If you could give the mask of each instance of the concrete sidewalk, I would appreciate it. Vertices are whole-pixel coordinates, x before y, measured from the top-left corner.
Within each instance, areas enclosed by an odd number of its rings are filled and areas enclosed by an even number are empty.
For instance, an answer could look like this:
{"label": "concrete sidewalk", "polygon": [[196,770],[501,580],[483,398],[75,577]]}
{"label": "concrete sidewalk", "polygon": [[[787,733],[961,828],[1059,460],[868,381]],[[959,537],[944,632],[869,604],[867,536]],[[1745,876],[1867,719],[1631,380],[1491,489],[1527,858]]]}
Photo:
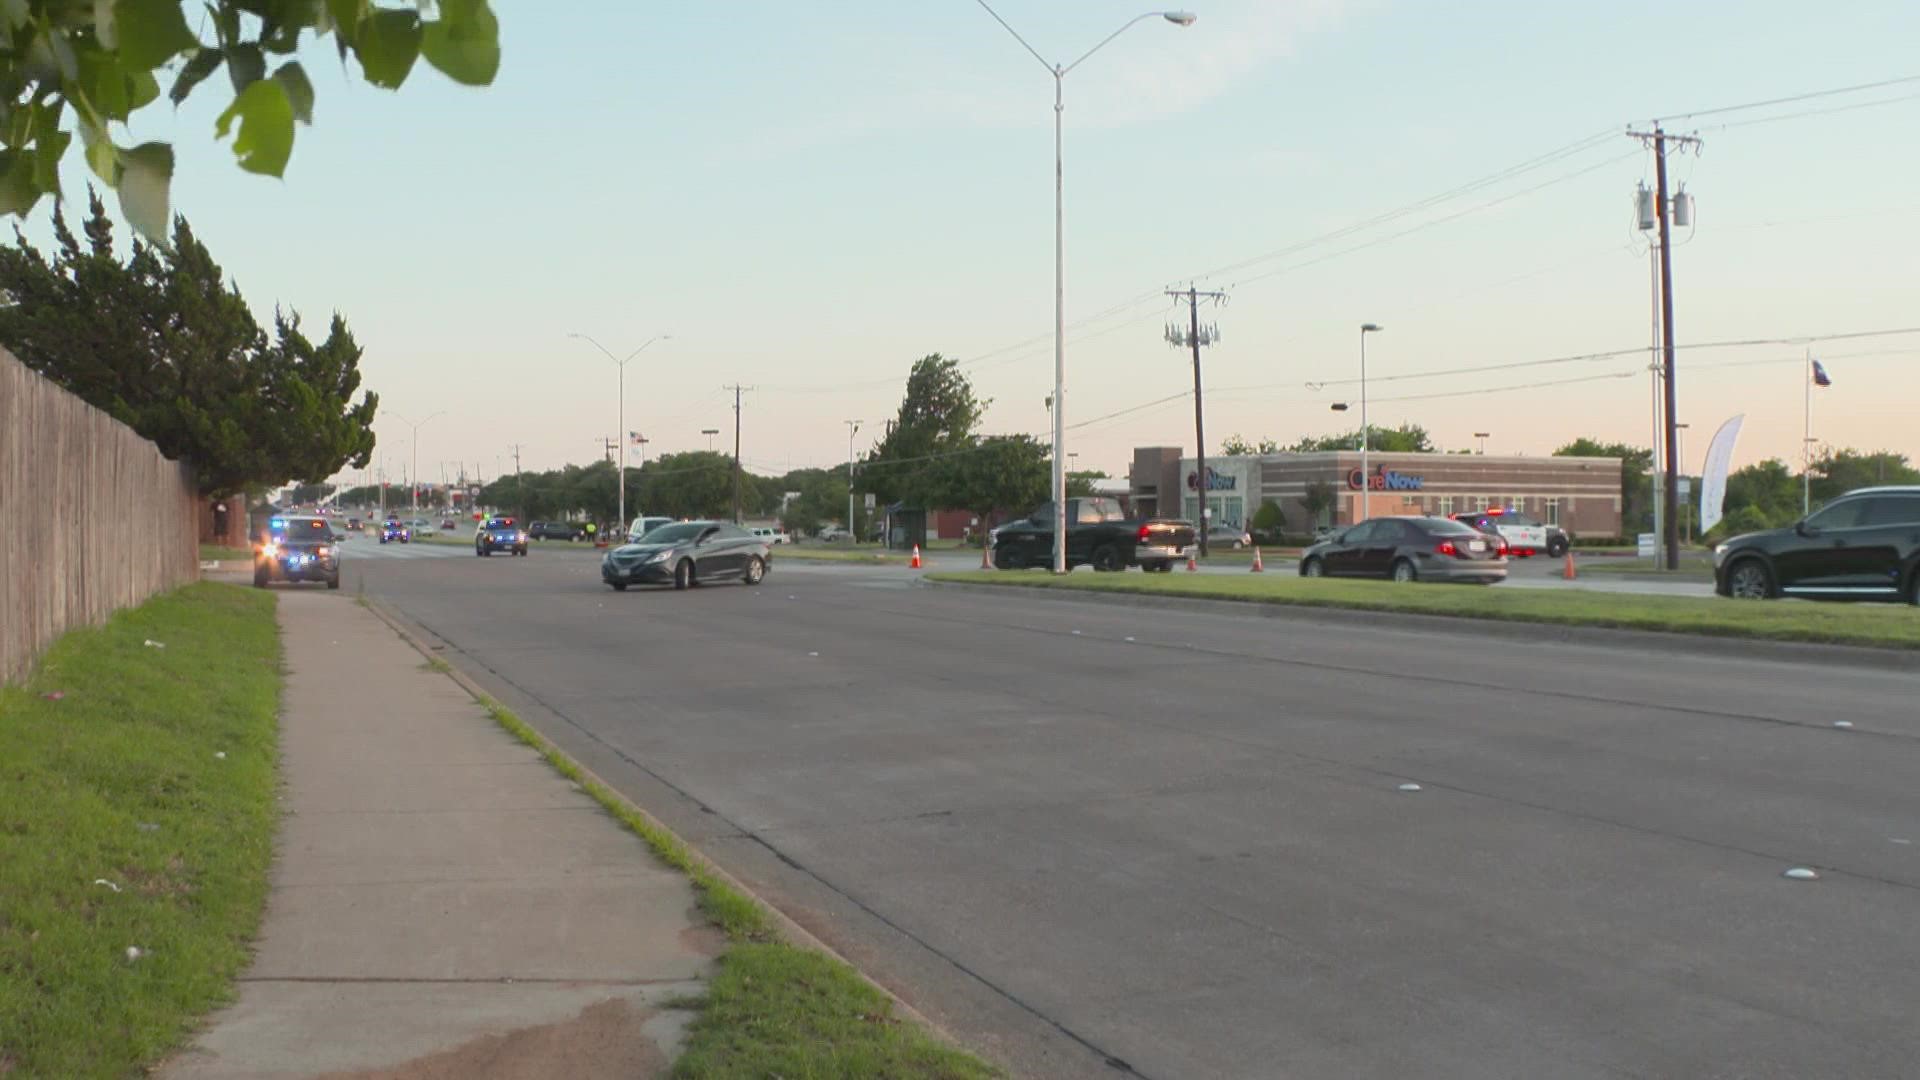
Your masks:
{"label": "concrete sidewalk", "polygon": [[279,614],[288,673],[282,712],[283,811],[265,923],[236,1003],[212,1017],[193,1045],[159,1071],[170,1080],[243,1077],[556,1078],[663,1075],[691,1013],[657,1008],[662,1000],[697,993],[725,939],[699,916],[690,884],[530,749],[503,731],[461,687],[426,664],[386,623],[342,594],[291,590],[281,594]]}

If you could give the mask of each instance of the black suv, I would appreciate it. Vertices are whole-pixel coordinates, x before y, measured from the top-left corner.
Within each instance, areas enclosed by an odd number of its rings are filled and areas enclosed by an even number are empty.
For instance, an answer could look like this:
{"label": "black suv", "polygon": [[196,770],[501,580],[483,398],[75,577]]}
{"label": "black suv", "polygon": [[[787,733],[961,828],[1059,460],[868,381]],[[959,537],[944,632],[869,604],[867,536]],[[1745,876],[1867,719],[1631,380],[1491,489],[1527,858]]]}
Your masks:
{"label": "black suv", "polygon": [[533,521],[527,531],[530,538],[538,540],[545,539],[558,539],[572,541],[585,539],[587,534],[583,523],[563,521]]}
{"label": "black suv", "polygon": [[1713,548],[1717,593],[1746,599],[1791,596],[1815,599],[1893,600],[1920,604],[1920,487],[1878,487],[1849,492],[1791,527],[1733,537]]}
{"label": "black suv", "polygon": [[340,588],[340,571],[335,535],[326,519],[317,517],[274,516],[258,527],[255,536],[253,578],[255,587],[264,588],[275,580],[290,582],[303,581],[324,582],[328,589]]}

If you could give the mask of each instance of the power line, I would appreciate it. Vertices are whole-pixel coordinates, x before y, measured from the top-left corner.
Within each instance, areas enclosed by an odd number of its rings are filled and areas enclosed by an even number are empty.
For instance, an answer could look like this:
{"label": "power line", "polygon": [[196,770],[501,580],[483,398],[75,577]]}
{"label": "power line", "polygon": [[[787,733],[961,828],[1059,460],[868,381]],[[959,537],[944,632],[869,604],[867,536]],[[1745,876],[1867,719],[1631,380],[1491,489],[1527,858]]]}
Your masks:
{"label": "power line", "polygon": [[1849,86],[1815,91],[1777,98],[1719,107],[1654,118],[1656,123],[1688,119],[1793,103],[1881,88],[1920,81],[1920,74],[1916,74]]}
{"label": "power line", "polygon": [[1705,129],[1718,131],[1755,125],[1826,115],[1882,106],[1920,99],[1920,92],[1870,101],[1757,118],[1732,122]]}

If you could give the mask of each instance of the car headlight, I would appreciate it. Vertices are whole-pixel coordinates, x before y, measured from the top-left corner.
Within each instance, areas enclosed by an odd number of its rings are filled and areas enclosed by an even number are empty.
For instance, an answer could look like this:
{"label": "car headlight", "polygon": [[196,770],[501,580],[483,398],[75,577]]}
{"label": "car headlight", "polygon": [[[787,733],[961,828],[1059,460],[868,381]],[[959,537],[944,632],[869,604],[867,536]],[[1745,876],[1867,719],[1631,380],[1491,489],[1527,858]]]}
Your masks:
{"label": "car headlight", "polygon": [[671,550],[663,550],[650,556],[645,560],[646,564],[652,564],[666,561],[672,553]]}
{"label": "car headlight", "polygon": [[1712,556],[1713,564],[1717,567],[1723,562],[1727,551],[1727,546],[1724,542],[1713,547],[1712,552]]}
{"label": "car headlight", "polygon": [[270,542],[262,545],[261,550],[262,556],[270,559],[275,557],[278,553],[277,545]]}

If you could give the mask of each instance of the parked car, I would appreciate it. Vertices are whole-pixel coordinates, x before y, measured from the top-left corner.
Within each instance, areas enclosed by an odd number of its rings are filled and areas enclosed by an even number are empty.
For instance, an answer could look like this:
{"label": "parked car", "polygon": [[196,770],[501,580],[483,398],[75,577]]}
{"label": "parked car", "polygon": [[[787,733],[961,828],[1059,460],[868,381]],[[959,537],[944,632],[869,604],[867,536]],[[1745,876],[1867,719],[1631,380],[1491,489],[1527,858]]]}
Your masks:
{"label": "parked car", "polygon": [[656,515],[643,515],[633,519],[629,527],[626,538],[628,543],[639,542],[647,533],[660,526],[673,523],[673,519],[669,517]]}
{"label": "parked car", "polygon": [[1496,507],[1483,510],[1455,513],[1453,519],[1464,522],[1483,532],[1502,537],[1508,543],[1510,555],[1525,558],[1541,552],[1556,558],[1565,554],[1571,541],[1565,532],[1523,512]]}
{"label": "parked car", "polygon": [[497,551],[505,551],[513,555],[524,556],[528,553],[528,537],[526,532],[520,529],[511,517],[487,518],[475,532],[475,556],[488,556]]}
{"label": "parked car", "polygon": [[439,528],[443,531],[454,531],[458,526],[456,520],[450,517],[442,519]]}
{"label": "parked car", "polygon": [[1298,570],[1303,577],[1379,577],[1401,582],[1425,581],[1494,583],[1507,578],[1507,560],[1501,552],[1500,541],[1463,522],[1444,518],[1393,516],[1366,520],[1304,550]]}
{"label": "parked car", "polygon": [[573,541],[584,539],[588,535],[583,523],[560,521],[535,521],[530,523],[527,531],[530,538],[537,540],[551,539]]}
{"label": "parked car", "polygon": [[823,542],[837,542],[851,539],[852,534],[838,525],[830,524],[821,527],[815,534],[817,539]]}
{"label": "parked car", "polygon": [[1920,605],[1920,486],[1863,488],[1843,495],[1791,527],[1735,536],[1712,549],[1717,593],[1738,598],[1777,598],[1782,596],[1842,600],[1896,600]]}
{"label": "parked car", "polygon": [[[1114,499],[1090,497],[1069,499],[1066,560],[1069,569],[1086,563],[1099,571],[1121,571],[1134,564],[1149,572],[1170,570],[1174,561],[1186,557],[1195,542],[1195,529],[1189,522],[1167,519],[1137,520],[1127,519]],[[1004,570],[1051,566],[1054,534],[1054,506],[1048,502],[1029,515],[1006,523],[988,533],[994,567]]]}
{"label": "parked car", "polygon": [[1221,523],[1208,526],[1206,537],[1208,548],[1220,548],[1239,550],[1252,545],[1253,541],[1251,534],[1238,526]]}
{"label": "parked car", "polygon": [[771,545],[737,525],[712,521],[674,522],[648,532],[643,543],[623,545],[608,552],[602,559],[602,580],[618,592],[633,584],[671,584],[679,590],[711,581],[737,579],[749,585],[760,584],[771,564]]}
{"label": "parked car", "polygon": [[749,531],[754,535],[773,545],[784,544],[790,542],[790,535],[776,527],[752,527]]}
{"label": "parked car", "polygon": [[253,582],[256,588],[264,588],[274,581],[296,582],[301,581],[324,582],[329,589],[340,588],[339,565],[335,537],[327,520],[319,516],[272,516],[263,523],[256,534],[253,564]]}

